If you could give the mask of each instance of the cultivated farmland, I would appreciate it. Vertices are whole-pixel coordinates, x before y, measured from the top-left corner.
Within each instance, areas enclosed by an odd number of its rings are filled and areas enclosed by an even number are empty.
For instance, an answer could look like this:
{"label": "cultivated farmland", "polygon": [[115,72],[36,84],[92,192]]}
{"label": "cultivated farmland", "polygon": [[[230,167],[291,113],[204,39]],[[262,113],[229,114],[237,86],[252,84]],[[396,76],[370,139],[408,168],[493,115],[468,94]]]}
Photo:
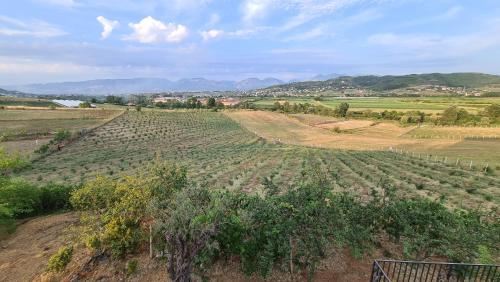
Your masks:
{"label": "cultivated farmland", "polygon": [[[485,174],[478,168],[471,170],[456,167],[452,164],[384,151],[346,151],[282,144],[258,136],[254,132],[243,127],[225,114],[200,110],[202,111],[168,111],[127,112],[65,147],[62,151],[42,157],[32,163],[31,168],[24,170],[20,175],[30,180],[43,182],[52,181],[79,183],[93,178],[98,174],[116,177],[143,167],[155,159],[167,160],[188,166],[191,177],[199,183],[228,189],[259,193],[262,188],[261,182],[265,176],[283,188],[301,179],[306,171],[313,169],[325,171],[334,190],[355,192],[368,198],[372,190],[379,190],[381,183],[388,183],[395,187],[398,195],[406,197],[420,195],[436,199],[445,197],[452,206],[493,207],[498,205],[500,198],[499,190],[500,180],[496,177]],[[228,115],[237,119],[235,112]]]}
{"label": "cultivated farmland", "polygon": [[43,109],[17,109],[13,110],[0,110],[0,135],[9,140],[22,139],[29,139],[35,137],[46,136],[59,130],[64,130],[75,131],[85,129],[90,129],[111,119],[120,114],[123,111],[99,109],[59,109],[55,110]]}

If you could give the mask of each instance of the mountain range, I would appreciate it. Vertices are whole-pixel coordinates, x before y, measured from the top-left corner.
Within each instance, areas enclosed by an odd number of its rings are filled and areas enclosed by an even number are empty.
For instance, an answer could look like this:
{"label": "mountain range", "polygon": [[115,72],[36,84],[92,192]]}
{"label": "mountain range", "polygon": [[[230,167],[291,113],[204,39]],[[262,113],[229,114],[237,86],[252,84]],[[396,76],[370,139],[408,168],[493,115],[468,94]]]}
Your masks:
{"label": "mountain range", "polygon": [[[203,78],[199,78],[181,79],[176,81],[160,78],[133,78],[131,79],[102,79],[72,82],[43,83],[37,84],[16,85],[2,86],[2,88],[12,91],[18,91],[26,93],[48,95],[52,94],[59,95],[69,95],[73,94],[84,95],[124,95],[138,93],[180,92],[215,91],[245,91],[263,88],[288,83],[275,78],[267,78],[263,79],[255,78],[250,78],[238,81],[226,80],[210,80]],[[329,75],[318,75],[312,78],[312,80],[324,80],[339,76],[335,74]]]}

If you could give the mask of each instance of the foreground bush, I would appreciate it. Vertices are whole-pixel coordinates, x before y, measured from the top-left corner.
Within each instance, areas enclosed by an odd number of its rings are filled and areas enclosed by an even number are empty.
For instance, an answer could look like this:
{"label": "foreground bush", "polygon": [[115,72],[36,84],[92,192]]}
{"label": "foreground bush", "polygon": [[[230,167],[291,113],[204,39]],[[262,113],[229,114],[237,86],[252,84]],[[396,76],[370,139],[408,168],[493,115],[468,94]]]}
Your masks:
{"label": "foreground bush", "polygon": [[88,183],[80,189],[75,191],[71,196],[71,204],[77,209],[83,211],[81,221],[85,227],[81,231],[81,237],[88,247],[100,252],[110,250],[111,254],[116,257],[120,257],[135,251],[144,238],[142,231],[140,227],[146,215],[146,210],[150,197],[150,193],[145,187],[145,182],[137,178],[128,177],[121,181],[117,181],[102,177],[98,177],[97,179]]}
{"label": "foreground bush", "polygon": [[321,172],[305,172],[304,179],[294,187],[283,189],[273,184],[271,178],[264,181],[267,191],[262,195],[253,195],[221,189],[208,189],[189,182],[184,168],[161,163],[145,174],[120,180],[112,180],[100,177],[73,193],[71,199],[75,207],[83,211],[83,232],[87,245],[115,256],[121,256],[136,251],[148,234],[149,226],[154,223],[155,244],[159,254],[167,258],[166,263],[170,278],[174,281],[190,281],[193,272],[203,276],[217,260],[238,257],[243,271],[248,274],[257,273],[266,278],[275,270],[293,273],[307,273],[311,278],[320,262],[332,248],[348,247],[357,258],[375,246],[379,237],[386,235],[403,246],[405,257],[411,259],[424,259],[434,256],[444,256],[451,261],[462,262],[484,261],[499,257],[500,222],[494,213],[448,209],[443,203],[422,198],[406,199],[396,198],[390,187],[381,182],[383,196],[373,193],[371,200],[363,200],[347,193],[333,193],[326,178],[320,176]]}
{"label": "foreground bush", "polygon": [[74,187],[49,183],[45,185],[39,186],[30,183],[20,179],[16,179],[0,178],[0,205],[7,209],[13,218],[23,218],[29,216],[39,215],[67,208],[69,208],[69,196]]}
{"label": "foreground bush", "polygon": [[64,269],[66,266],[71,260],[73,252],[73,247],[71,246],[64,246],[59,249],[57,253],[50,257],[47,267],[47,270],[50,271],[58,272]]}

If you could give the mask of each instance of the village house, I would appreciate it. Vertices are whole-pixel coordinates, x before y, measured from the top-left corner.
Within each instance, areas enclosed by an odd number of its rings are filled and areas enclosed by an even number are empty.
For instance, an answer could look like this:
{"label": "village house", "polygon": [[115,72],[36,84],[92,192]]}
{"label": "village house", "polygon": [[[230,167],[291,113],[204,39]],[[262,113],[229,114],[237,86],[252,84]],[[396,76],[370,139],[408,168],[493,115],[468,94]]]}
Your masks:
{"label": "village house", "polygon": [[224,106],[228,106],[230,107],[235,106],[241,103],[242,102],[238,99],[232,98],[223,98],[225,99],[221,99],[218,101],[224,105]]}

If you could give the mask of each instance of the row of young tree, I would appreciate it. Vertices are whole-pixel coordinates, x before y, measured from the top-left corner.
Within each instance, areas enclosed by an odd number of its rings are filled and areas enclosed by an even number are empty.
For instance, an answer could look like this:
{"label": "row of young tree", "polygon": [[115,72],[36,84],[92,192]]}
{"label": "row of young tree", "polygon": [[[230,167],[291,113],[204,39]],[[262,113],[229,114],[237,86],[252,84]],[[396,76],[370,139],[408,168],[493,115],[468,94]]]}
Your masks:
{"label": "row of young tree", "polygon": [[365,118],[381,120],[393,120],[401,122],[403,124],[419,124],[427,122],[437,125],[450,125],[473,126],[484,126],[500,124],[500,104],[493,104],[486,106],[483,110],[476,114],[470,113],[466,109],[455,106],[451,106],[444,110],[442,114],[436,115],[419,111],[390,111],[386,110],[379,112],[370,110],[358,111],[349,111],[349,104],[345,102],[340,103],[335,109],[320,105],[315,105],[307,103],[295,103],[291,104],[288,102],[281,103],[276,101],[270,110],[285,113],[296,113],[313,114],[327,116],[347,118]]}
{"label": "row of young tree", "polygon": [[331,187],[319,168],[307,168],[303,173],[303,179],[291,188],[279,187],[267,178],[262,182],[265,188],[263,194],[252,194],[200,186],[188,180],[186,168],[166,163],[157,163],[137,176],[128,176],[118,180],[99,177],[73,192],[70,200],[73,207],[82,212],[80,240],[97,255],[109,255],[115,258],[123,258],[142,249],[149,241],[156,257],[164,258],[170,278],[174,281],[191,281],[193,275],[206,276],[214,262],[237,257],[245,274],[257,273],[267,278],[274,270],[293,274],[306,273],[311,277],[320,262],[332,248],[348,247],[356,257],[375,247],[379,238],[385,236],[402,245],[405,257],[420,260],[434,256],[445,257],[454,262],[473,262],[492,263],[494,259],[499,257],[500,221],[493,212],[448,209],[443,202],[416,197],[409,199],[396,197],[394,188],[382,180],[377,190],[373,190],[371,200],[361,200],[358,196],[347,193],[333,193]]}

